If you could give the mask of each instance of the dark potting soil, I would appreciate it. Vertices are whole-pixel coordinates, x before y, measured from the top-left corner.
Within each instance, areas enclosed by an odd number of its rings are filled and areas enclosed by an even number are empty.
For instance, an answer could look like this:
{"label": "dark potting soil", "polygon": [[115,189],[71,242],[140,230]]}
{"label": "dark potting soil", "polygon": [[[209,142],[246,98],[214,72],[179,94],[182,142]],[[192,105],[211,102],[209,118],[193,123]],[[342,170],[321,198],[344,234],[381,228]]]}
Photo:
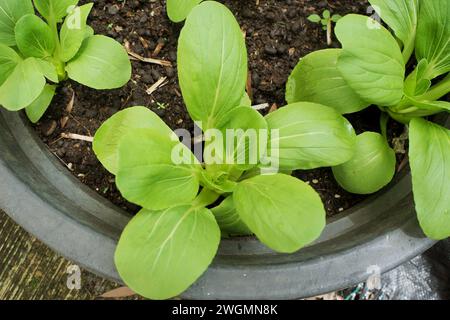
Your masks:
{"label": "dark potting soil", "polygon": [[[93,136],[100,125],[112,115],[126,107],[143,105],[155,112],[173,129],[180,128],[192,130],[193,124],[185,108],[178,84],[176,64],[177,40],[182,24],[173,24],[167,19],[164,0],[129,0],[123,1],[97,0],[88,21],[98,34],[105,34],[124,44],[129,43],[129,49],[141,56],[167,60],[174,66],[166,67],[133,60],[133,79],[123,88],[110,91],[97,91],[70,81],[63,84],[45,116],[35,127],[39,135],[49,148],[78,179],[120,207],[132,213],[138,212],[138,207],[124,200],[115,186],[114,177],[105,170],[95,157],[90,142],[61,138],[61,134],[70,133]],[[326,48],[326,35],[320,25],[309,22],[306,18],[312,13],[321,13],[325,9],[341,14],[354,13],[366,14],[369,5],[367,1],[339,0],[326,1],[308,0],[259,0],[259,6],[256,0],[224,0],[225,4],[233,11],[246,35],[253,104],[268,103],[273,108],[285,105],[284,95],[287,78],[301,57],[313,51]],[[328,215],[336,214],[353,206],[365,197],[350,194],[341,189],[334,180],[330,168],[297,172],[296,176],[310,183],[320,194],[325,204]],[[348,116],[358,132],[368,130],[379,131],[379,111],[374,108],[359,114]],[[163,85],[150,95],[145,91],[163,76],[167,78]],[[391,137],[400,135],[403,129],[399,126],[390,133]],[[83,0],[79,3],[93,2]],[[332,46],[338,46],[335,40]]]}

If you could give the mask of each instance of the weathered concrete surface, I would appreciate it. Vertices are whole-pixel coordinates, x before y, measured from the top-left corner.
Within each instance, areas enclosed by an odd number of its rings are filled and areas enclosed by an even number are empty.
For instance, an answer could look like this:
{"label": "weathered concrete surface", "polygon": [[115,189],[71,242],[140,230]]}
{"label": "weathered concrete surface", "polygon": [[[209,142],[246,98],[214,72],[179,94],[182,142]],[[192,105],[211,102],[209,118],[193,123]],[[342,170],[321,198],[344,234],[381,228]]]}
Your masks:
{"label": "weathered concrete surface", "polygon": [[[52,252],[51,250],[12,221],[5,213],[0,211],[0,300],[11,299],[95,299],[107,291],[118,287],[117,284],[107,281],[84,270],[81,270],[80,283],[80,289],[73,288],[77,285],[76,273],[77,267],[73,267],[73,263]],[[67,284],[69,280],[69,288]]]}

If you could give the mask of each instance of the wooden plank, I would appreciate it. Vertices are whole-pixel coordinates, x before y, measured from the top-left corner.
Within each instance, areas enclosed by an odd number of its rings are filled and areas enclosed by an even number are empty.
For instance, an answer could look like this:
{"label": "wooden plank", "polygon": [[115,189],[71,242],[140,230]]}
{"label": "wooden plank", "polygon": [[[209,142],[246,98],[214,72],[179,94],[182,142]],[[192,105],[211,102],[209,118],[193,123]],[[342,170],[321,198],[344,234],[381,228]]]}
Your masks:
{"label": "wooden plank", "polygon": [[77,266],[53,252],[47,247],[16,224],[5,214],[5,213],[0,211],[0,300],[37,299],[95,299],[104,293],[120,286],[115,283],[103,279],[85,270],[80,269],[81,273],[80,280],[80,289],[75,288],[77,283],[76,274]]}

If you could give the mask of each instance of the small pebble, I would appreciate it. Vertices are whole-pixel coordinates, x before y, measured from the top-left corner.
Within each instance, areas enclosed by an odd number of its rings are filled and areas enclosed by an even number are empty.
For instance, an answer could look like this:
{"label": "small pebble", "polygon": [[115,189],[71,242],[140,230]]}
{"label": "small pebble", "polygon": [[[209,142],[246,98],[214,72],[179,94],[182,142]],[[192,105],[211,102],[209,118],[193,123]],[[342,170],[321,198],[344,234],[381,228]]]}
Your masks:
{"label": "small pebble", "polygon": [[333,196],[337,199],[341,198],[341,195],[337,194],[336,194]]}
{"label": "small pebble", "polygon": [[314,179],[311,181],[315,184],[318,184],[319,182],[319,180],[315,179]]}
{"label": "small pebble", "polygon": [[276,48],[270,45],[266,45],[264,49],[265,52],[270,55],[276,55],[278,51],[277,50]]}

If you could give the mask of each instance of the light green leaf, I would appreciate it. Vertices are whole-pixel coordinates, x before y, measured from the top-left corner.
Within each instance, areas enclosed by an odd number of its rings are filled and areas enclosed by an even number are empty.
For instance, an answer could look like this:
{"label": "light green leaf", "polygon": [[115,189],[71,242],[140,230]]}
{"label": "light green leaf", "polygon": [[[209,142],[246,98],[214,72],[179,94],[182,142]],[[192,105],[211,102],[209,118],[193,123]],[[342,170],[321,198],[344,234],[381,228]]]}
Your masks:
{"label": "light green leaf", "polygon": [[60,22],[70,11],[70,9],[78,4],[79,0],[33,0],[36,7],[39,12],[47,21],[51,20],[55,20],[56,22]]}
{"label": "light green leaf", "polygon": [[11,48],[7,47],[7,46],[0,43],[0,86],[2,85],[11,74],[14,70],[18,63],[22,62],[22,58]]}
{"label": "light green leaf", "polygon": [[35,15],[25,15],[17,23],[15,27],[15,36],[17,45],[22,54],[28,57],[44,58],[51,57],[55,49],[55,41],[50,28],[42,19]]}
{"label": "light green leaf", "polygon": [[315,23],[316,23],[320,22],[322,18],[318,15],[317,14],[313,14],[309,16],[308,15],[307,19],[312,22]]}
{"label": "light green leaf", "polygon": [[112,39],[101,35],[94,35],[84,41],[82,46],[75,57],[67,63],[66,70],[70,78],[84,85],[98,90],[119,88],[126,84],[131,79],[131,64],[126,51],[119,43]]}
{"label": "light green leaf", "polygon": [[369,104],[359,97],[346,82],[337,68],[338,57],[342,51],[341,49],[327,49],[314,52],[302,58],[293,71],[289,78],[286,88],[286,101],[290,104],[303,101],[317,103],[325,105],[335,109],[342,114],[357,112],[369,106]]}
{"label": "light green leaf", "polygon": [[44,89],[39,97],[30,105],[25,109],[27,115],[29,119],[32,123],[37,123],[42,117],[49,106],[55,94],[56,86],[54,85],[45,85]]}
{"label": "light green leaf", "polygon": [[414,98],[408,97],[407,98],[413,105],[419,109],[427,110],[432,111],[436,111],[440,110],[442,111],[447,110],[445,111],[450,111],[450,102],[446,101],[430,101],[418,100]]}
{"label": "light green leaf", "polygon": [[333,168],[333,173],[337,181],[343,188],[349,192],[357,194],[369,194],[377,192],[388,184],[392,179],[395,173],[396,159],[395,152],[388,144],[383,136],[374,132],[365,132],[357,137],[355,156],[349,161],[339,166]]}
{"label": "light green leaf", "polygon": [[272,135],[269,150],[272,149],[278,150],[279,154],[280,168],[289,170],[304,169],[304,170],[337,165],[347,161],[351,159],[354,153],[356,137],[354,130],[350,123],[336,111],[328,107],[317,104],[302,102],[289,105],[265,116],[271,130],[278,129],[280,134],[278,139]]}
{"label": "light green leaf", "polygon": [[326,19],[329,19],[331,15],[330,11],[328,10],[324,10],[322,15],[324,15],[322,16]]}
{"label": "light green leaf", "polygon": [[252,104],[252,102],[247,92],[244,92],[244,93],[241,100],[239,105],[241,106],[245,106],[250,107]]}
{"label": "light green leaf", "polygon": [[394,37],[382,26],[374,20],[368,17],[360,15],[351,14],[340,19],[336,26],[336,36],[342,44],[344,49],[338,59],[338,68],[348,85],[364,100],[371,104],[383,106],[388,106],[397,104],[401,99],[403,95],[403,87],[405,71],[405,67],[401,51]]}
{"label": "light green leaf", "polygon": [[144,107],[138,106],[136,107],[128,108],[115,114],[105,122],[102,125],[96,132],[93,143],[93,150],[101,163],[107,170],[114,174],[117,174],[118,166],[118,147],[120,139],[132,129],[145,128],[152,129],[168,137],[172,134],[171,130],[155,113]]}
{"label": "light green leaf", "polygon": [[420,1],[420,8],[419,23],[418,27],[416,45],[416,54],[417,60],[426,59],[429,63],[428,74],[430,79],[446,73],[450,71],[450,2],[447,0],[435,0],[431,1]]}
{"label": "light green leaf", "polygon": [[233,196],[229,196],[223,200],[221,204],[211,210],[214,215],[217,222],[220,227],[221,231],[228,235],[241,236],[247,235],[251,235],[252,233],[241,219],[236,210],[233,199]]}
{"label": "light green leaf", "polygon": [[29,14],[34,14],[34,9],[31,0],[0,0],[0,44],[8,46],[16,46],[15,33],[14,29],[17,22],[23,16]]}
{"label": "light green leaf", "polygon": [[87,25],[86,26],[84,38],[85,39],[92,37],[95,33],[94,29],[91,26]]}
{"label": "light green leaf", "polygon": [[332,21],[336,23],[337,22],[342,18],[342,16],[338,14],[334,14],[331,19]]}
{"label": "light green leaf", "polygon": [[18,63],[14,70],[0,88],[0,105],[11,111],[16,111],[24,108],[28,106],[39,97],[46,83],[45,77],[41,72],[38,66],[35,58],[29,58]]}
{"label": "light green leaf", "polygon": [[216,128],[223,138],[218,141],[209,136],[210,131],[205,134],[206,145],[204,155],[206,164],[210,164],[215,163],[222,166],[224,170],[229,171],[230,166],[242,170],[246,170],[258,165],[260,157],[265,154],[268,140],[267,123],[263,116],[257,111],[248,107],[238,107],[233,109],[221,117],[217,122]]}
{"label": "light green leaf", "polygon": [[405,85],[404,90],[406,95],[411,96],[419,96],[426,93],[431,86],[431,79],[427,77],[428,63],[426,59],[422,59],[418,64],[414,70],[407,78],[405,81]]}
{"label": "light green leaf", "polygon": [[122,279],[133,291],[147,298],[154,299],[166,299],[174,297],[180,294],[196,281],[208,267],[216,254],[220,240],[220,230],[211,212],[204,208],[191,208],[187,206],[181,206],[155,212],[143,210],[136,215],[127,226],[121,236],[115,254],[115,264]]}
{"label": "light green leaf", "polygon": [[75,8],[66,18],[61,28],[60,34],[61,52],[61,57],[62,61],[66,62],[73,58],[76,54],[80,48],[86,36],[86,22],[90,12],[93,6],[93,2],[85,5]]}
{"label": "light green leaf", "polygon": [[41,72],[46,78],[55,83],[58,83],[59,81],[56,68],[54,64],[48,61],[40,59],[36,59],[36,62]]}
{"label": "light green leaf", "polygon": [[239,106],[247,79],[247,54],[244,39],[239,25],[231,12],[223,5],[217,2],[207,1],[195,7],[187,19],[184,27],[180,34],[178,52],[178,70],[180,84],[185,102],[192,119],[196,121],[203,121],[202,129],[214,128],[216,120],[235,107]]}
{"label": "light green leaf", "polygon": [[418,19],[419,7],[419,0],[369,0],[370,3],[383,20],[394,32],[398,39],[402,40],[404,53],[404,63],[407,63],[414,49]]}
{"label": "light green leaf", "polygon": [[307,184],[291,176],[280,174],[274,175],[262,175],[240,182],[233,195],[234,203],[238,213],[242,220],[256,235],[260,241],[275,251],[286,253],[293,253],[318,238],[325,226],[325,209],[318,194]]}
{"label": "light green leaf", "polygon": [[421,226],[426,235],[431,238],[437,240],[442,240],[450,236],[450,131],[440,126],[417,117],[410,122],[410,147],[409,154],[412,176],[414,197],[418,218]]}
{"label": "light green leaf", "polygon": [[201,166],[190,150],[183,146],[179,141],[152,129],[132,129],[120,140],[119,145],[118,169],[116,179],[117,187],[126,199],[147,209],[158,210],[167,208],[176,205],[189,203],[198,195],[199,185],[199,174]]}
{"label": "light green leaf", "polygon": [[199,4],[202,0],[167,0],[167,13],[171,21],[176,22],[180,22],[186,19],[186,18],[194,7]]}

